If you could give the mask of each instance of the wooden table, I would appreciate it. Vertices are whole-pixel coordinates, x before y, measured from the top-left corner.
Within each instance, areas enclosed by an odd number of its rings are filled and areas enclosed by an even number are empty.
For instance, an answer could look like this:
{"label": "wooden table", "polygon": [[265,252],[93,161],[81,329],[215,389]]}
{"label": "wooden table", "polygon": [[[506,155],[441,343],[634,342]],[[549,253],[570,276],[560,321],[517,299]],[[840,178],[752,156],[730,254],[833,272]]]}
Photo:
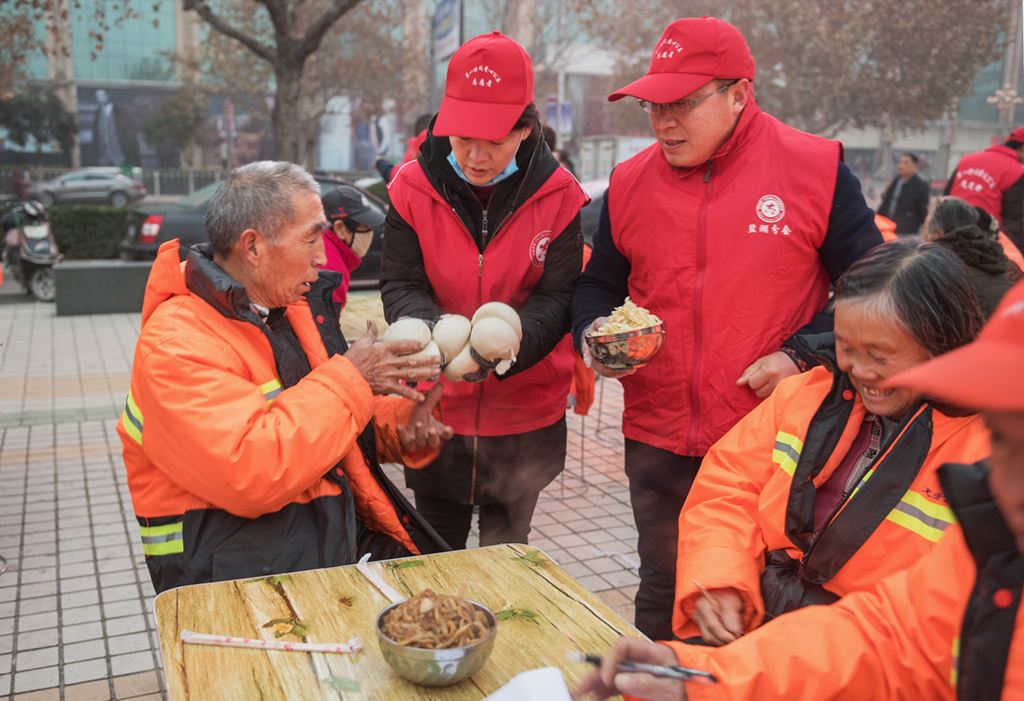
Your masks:
{"label": "wooden table", "polygon": [[[536,548],[519,545],[502,545],[373,564],[369,566],[400,593],[408,597],[426,588],[477,600],[496,612],[510,607],[536,613],[536,619],[516,615],[499,621],[495,648],[483,668],[469,679],[451,687],[427,688],[400,679],[379,653],[374,626],[377,614],[390,603],[353,565],[295,573],[276,578],[231,581],[183,587],[162,593],[155,600],[155,613],[170,700],[215,699],[477,700],[495,691],[520,672],[547,665],[561,668],[570,686],[589,672],[589,666],[566,662],[566,652],[577,650],[603,654],[620,635],[643,636]],[[364,650],[355,655],[184,645],[180,639],[181,630],[273,640],[273,632],[264,626],[269,620],[296,617],[307,625],[306,642],[343,642],[355,636],[363,638]],[[324,681],[332,678],[355,681],[360,692],[335,690]]]}

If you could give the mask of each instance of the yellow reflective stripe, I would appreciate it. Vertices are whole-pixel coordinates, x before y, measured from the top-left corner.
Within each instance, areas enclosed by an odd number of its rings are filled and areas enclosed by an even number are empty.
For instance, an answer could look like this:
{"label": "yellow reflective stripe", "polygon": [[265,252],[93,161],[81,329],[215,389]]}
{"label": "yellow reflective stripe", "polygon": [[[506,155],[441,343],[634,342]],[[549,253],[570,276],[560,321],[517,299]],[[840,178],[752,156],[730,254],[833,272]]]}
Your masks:
{"label": "yellow reflective stripe", "polygon": [[157,536],[162,536],[174,533],[180,533],[183,529],[183,522],[173,523],[155,526],[139,526],[140,534],[143,539]]}
{"label": "yellow reflective stripe", "polygon": [[958,669],[960,650],[960,637],[956,636],[953,641],[952,654],[952,664],[950,676],[951,685],[956,688],[958,681]]}
{"label": "yellow reflective stripe", "polygon": [[259,386],[259,388],[264,397],[268,401],[272,401],[282,390],[282,386],[279,380],[276,378]]}
{"label": "yellow reflective stripe", "polygon": [[772,453],[772,459],[774,463],[778,464],[780,468],[790,476],[794,475],[803,446],[803,442],[795,435],[780,430],[777,432],[775,444]]}
{"label": "yellow reflective stripe", "polygon": [[151,544],[144,544],[143,549],[145,556],[159,556],[183,553],[184,549],[183,540],[179,539],[164,542]]}
{"label": "yellow reflective stripe", "polygon": [[146,556],[155,556],[184,553],[183,532],[183,522],[172,523],[153,526],[140,526],[140,533],[143,544],[143,551]]}
{"label": "yellow reflective stripe", "polygon": [[134,399],[129,391],[122,415],[122,424],[127,434],[140,445],[142,444],[143,416]]}
{"label": "yellow reflective stripe", "polygon": [[888,515],[886,519],[911,531],[932,542],[938,542],[949,525],[956,522],[955,516],[950,508],[933,502],[916,492],[908,490],[901,500]]}
{"label": "yellow reflective stripe", "polygon": [[909,491],[903,496],[902,501],[911,505],[933,519],[941,521],[947,524],[956,523],[956,518],[954,512],[949,507],[929,500],[918,492]]}

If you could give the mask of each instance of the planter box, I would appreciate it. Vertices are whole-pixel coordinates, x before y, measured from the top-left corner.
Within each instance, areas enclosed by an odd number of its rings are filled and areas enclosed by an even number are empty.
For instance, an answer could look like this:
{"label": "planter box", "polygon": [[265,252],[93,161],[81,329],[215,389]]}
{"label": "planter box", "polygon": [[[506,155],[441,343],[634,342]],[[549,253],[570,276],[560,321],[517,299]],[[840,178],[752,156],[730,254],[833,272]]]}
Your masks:
{"label": "planter box", "polygon": [[141,312],[144,293],[152,262],[147,261],[95,260],[72,260],[58,263],[54,268],[56,283],[56,312],[58,316],[88,314]]}

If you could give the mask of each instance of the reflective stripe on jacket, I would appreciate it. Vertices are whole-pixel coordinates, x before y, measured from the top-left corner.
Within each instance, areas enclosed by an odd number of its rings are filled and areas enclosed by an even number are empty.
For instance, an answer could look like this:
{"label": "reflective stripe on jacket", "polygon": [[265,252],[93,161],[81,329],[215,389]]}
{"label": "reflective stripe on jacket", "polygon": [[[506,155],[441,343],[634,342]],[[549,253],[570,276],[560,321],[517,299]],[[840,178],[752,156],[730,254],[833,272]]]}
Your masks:
{"label": "reflective stripe on jacket", "polygon": [[666,342],[649,366],[621,380],[624,388],[624,437],[683,455],[700,456],[759,401],[753,391],[735,384],[746,367],[760,357],[779,350],[782,343],[819,313],[827,299],[829,279],[818,254],[825,238],[835,190],[841,144],[798,131],[765,114],[752,101],[745,109],[732,137],[707,164],[686,170],[670,167],[657,143],[617,166],[610,179],[608,206],[614,245],[630,263],[628,290],[633,301],[665,320]]}
{"label": "reflective stripe on jacket", "polygon": [[[743,596],[746,630],[759,626],[766,612],[765,601],[800,600],[800,594],[771,589],[822,588],[838,596],[868,589],[881,577],[909,566],[931,550],[954,519],[938,481],[937,468],[946,461],[973,462],[990,454],[989,435],[980,416],[949,417],[929,405],[921,405],[905,418],[858,484],[817,537],[813,536],[815,492],[840,465],[864,422],[865,407],[846,376],[823,366],[782,381],[770,396],[708,451],[680,516],[676,604],[673,617],[674,632],[682,639],[700,634],[691,617],[700,593],[695,581],[709,589],[734,588]],[[776,550],[795,560],[793,576],[762,581],[765,555]]]}
{"label": "reflective stripe on jacket", "polygon": [[[286,315],[312,371],[283,383],[269,333],[259,324],[230,316],[231,310],[216,308],[189,290],[175,240],[162,245],[149,278],[127,402],[118,426],[132,500],[156,588],[243,576],[246,558],[265,561],[264,567],[279,571],[340,564],[351,555],[356,519],[416,552],[420,549],[410,534],[402,505],[396,503],[375,459],[403,463],[415,467],[430,463],[437,451],[403,455],[395,428],[407,421],[414,404],[405,399],[374,397],[367,382],[345,357],[328,353],[321,328],[333,324],[332,344],[345,344],[337,328],[337,312],[313,314],[306,299],[289,306]],[[178,555],[171,567],[157,561]],[[207,279],[212,288],[222,282]],[[328,301],[330,286],[322,290]]]}
{"label": "reflective stripe on jacket", "polygon": [[719,649],[670,643],[682,665],[709,670],[720,679],[717,685],[686,684],[689,701],[763,701],[773,699],[813,699],[817,701],[1019,701],[1024,698],[1024,606],[1020,605],[1024,575],[1024,561],[986,486],[987,470],[982,465],[946,465],[938,472],[959,523],[949,527],[939,545],[910,568],[883,579],[869,590],[852,594],[834,605],[809,607],[769,622],[763,628]]}

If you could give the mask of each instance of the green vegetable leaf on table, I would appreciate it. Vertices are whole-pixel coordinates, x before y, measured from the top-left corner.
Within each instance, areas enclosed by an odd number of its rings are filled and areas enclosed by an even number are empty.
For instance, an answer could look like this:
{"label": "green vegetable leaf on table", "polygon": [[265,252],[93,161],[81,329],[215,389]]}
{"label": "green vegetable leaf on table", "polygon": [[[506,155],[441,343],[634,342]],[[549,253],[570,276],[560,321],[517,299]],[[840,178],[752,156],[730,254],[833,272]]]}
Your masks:
{"label": "green vegetable leaf on table", "polygon": [[527,609],[514,608],[510,606],[496,612],[495,615],[498,620],[508,620],[514,618],[521,618],[535,623],[540,619],[539,614]]}
{"label": "green vegetable leaf on table", "polygon": [[525,554],[519,554],[512,556],[512,559],[521,561],[531,565],[540,566],[546,565],[548,561],[538,550],[534,549],[526,552]]}
{"label": "green vegetable leaf on table", "polygon": [[332,677],[324,681],[325,684],[333,689],[340,691],[353,692],[360,692],[361,690],[359,683],[352,679],[341,677]]}
{"label": "green vegetable leaf on table", "polygon": [[394,563],[388,563],[387,566],[392,570],[397,570],[423,566],[424,562],[421,560],[406,560],[406,561]]}
{"label": "green vegetable leaf on table", "polygon": [[278,618],[270,620],[261,627],[266,628],[272,628],[275,638],[280,638],[287,635],[292,635],[300,637],[304,637],[308,630],[308,625],[295,617],[289,618]]}

